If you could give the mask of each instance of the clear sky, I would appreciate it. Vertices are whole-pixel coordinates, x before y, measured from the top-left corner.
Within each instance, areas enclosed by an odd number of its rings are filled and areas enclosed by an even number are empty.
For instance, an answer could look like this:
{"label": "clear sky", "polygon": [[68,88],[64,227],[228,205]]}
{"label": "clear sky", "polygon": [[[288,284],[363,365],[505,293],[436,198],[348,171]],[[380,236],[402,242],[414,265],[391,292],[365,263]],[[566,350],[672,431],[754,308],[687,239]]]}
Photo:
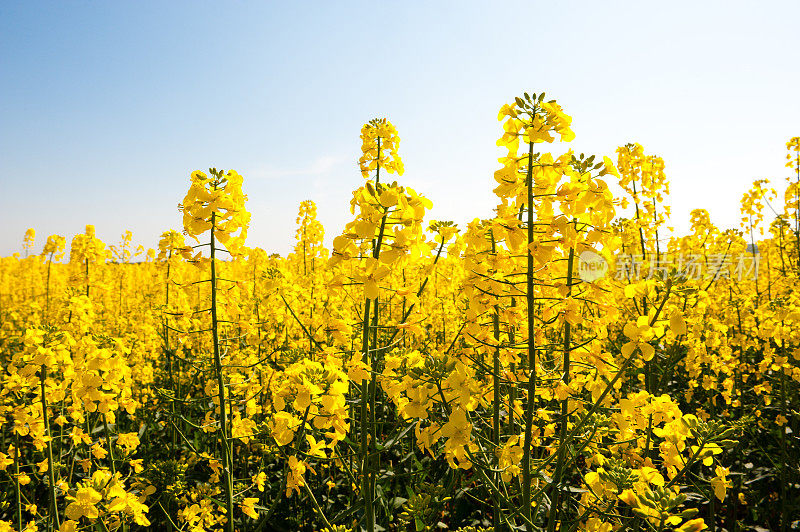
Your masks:
{"label": "clear sky", "polygon": [[329,242],[348,222],[350,193],[363,182],[357,168],[360,126],[371,118],[387,116],[398,128],[406,171],[401,181],[433,200],[432,218],[464,223],[476,217],[489,217],[495,204],[493,172],[497,167],[498,109],[524,91],[548,93],[573,117],[574,149],[613,157],[617,145],[639,141],[648,153],[663,156],[671,183],[674,226],[685,230],[691,209],[705,207],[719,227],[737,227],[739,200],[754,179],[768,177],[783,189],[785,142],[800,131],[800,2],[667,1],[597,2],[375,1],[371,2],[37,1],[1,0],[0,19],[0,256],[20,251],[25,229],[37,229],[37,251],[49,233],[71,237],[93,223],[100,238],[112,244],[129,228],[136,243],[155,247],[159,233],[182,224],[176,207],[187,191],[191,169],[233,168],[243,175],[252,220],[248,245],[284,254],[292,248],[298,202],[314,199]]}

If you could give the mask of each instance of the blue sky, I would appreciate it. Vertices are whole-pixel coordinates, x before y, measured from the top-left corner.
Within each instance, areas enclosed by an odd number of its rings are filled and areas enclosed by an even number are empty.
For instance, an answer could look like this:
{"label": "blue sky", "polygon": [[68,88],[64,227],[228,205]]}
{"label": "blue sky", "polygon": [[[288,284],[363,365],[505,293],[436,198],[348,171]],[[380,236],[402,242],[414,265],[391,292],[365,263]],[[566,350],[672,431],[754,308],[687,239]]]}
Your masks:
{"label": "blue sky", "polygon": [[[768,177],[782,189],[786,140],[800,134],[800,2],[484,2],[480,1],[394,2],[218,2],[184,1],[47,2],[3,0],[0,11],[0,256],[20,251],[25,228],[36,228],[38,250],[49,233],[71,237],[93,223],[100,238],[114,244],[130,228],[137,243],[154,247],[161,231],[182,227],[176,207],[185,194],[192,169],[234,168],[244,176],[252,219],[248,244],[284,254],[292,248],[297,206],[304,199],[314,199],[329,242],[348,222],[350,192],[363,182],[357,168],[360,126],[371,118],[385,115],[397,126],[406,172],[401,181],[433,199],[431,217],[464,223],[476,217],[489,217],[495,202],[492,173],[497,168],[498,108],[524,91],[548,93],[572,116],[576,151],[613,156],[617,145],[639,141],[648,153],[663,156],[671,184],[674,226],[685,230],[691,209],[705,207],[720,227],[737,226],[739,200],[754,179]],[[555,144],[552,151],[566,150],[568,144]]]}

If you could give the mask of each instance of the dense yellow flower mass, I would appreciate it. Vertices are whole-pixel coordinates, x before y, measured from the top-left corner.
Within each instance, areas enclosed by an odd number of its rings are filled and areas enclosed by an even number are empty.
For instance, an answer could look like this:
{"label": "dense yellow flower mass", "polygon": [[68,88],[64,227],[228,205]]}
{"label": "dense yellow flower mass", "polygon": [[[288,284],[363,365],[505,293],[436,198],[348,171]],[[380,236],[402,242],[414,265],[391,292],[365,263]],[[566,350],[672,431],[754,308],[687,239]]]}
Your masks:
{"label": "dense yellow flower mass", "polygon": [[[404,175],[397,128],[385,119],[370,120],[361,130],[360,172],[366,180],[352,192],[351,220],[336,233],[328,250],[313,200],[300,203],[293,251],[285,258],[247,245],[246,179],[234,170],[193,171],[181,207],[183,230],[164,230],[154,250],[135,249],[130,231],[113,245],[98,240],[93,225],[73,238],[65,264],[66,238],[51,234],[37,255],[34,229],[25,232],[21,253],[0,260],[0,530],[331,530],[486,530],[682,531],[785,527],[800,518],[797,485],[800,356],[800,137],[789,140],[785,202],[765,178],[742,196],[740,228],[715,228],[709,211],[693,210],[689,234],[671,237],[667,162],[635,143],[624,144],[612,158],[543,149],[573,140],[572,119],[555,100],[527,93],[501,108],[498,146],[506,149],[494,174],[495,214],[463,225],[428,218],[436,208],[425,195],[393,179]],[[624,193],[614,198],[609,181],[614,180]]]}
{"label": "dense yellow flower mass", "polygon": [[404,167],[398,152],[400,139],[394,126],[385,119],[373,119],[362,127],[361,133],[362,147],[362,155],[358,162],[363,178],[368,178],[371,171],[383,169],[388,172],[400,175],[404,174]]}
{"label": "dense yellow flower mass", "polygon": [[226,172],[210,169],[211,177],[199,170],[191,173],[191,185],[180,207],[183,213],[183,224],[185,233],[194,239],[211,229],[219,241],[227,246],[230,252],[237,252],[246,239],[251,214],[243,207],[248,197],[242,193],[243,177],[233,170]]}

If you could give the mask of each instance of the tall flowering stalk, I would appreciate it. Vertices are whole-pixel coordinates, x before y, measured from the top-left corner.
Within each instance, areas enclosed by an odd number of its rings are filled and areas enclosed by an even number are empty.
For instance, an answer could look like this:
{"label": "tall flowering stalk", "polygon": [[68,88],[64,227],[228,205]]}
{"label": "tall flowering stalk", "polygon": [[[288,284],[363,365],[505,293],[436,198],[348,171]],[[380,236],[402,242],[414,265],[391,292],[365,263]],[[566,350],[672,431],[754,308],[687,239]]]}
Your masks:
{"label": "tall flowering stalk", "polygon": [[[503,122],[504,134],[496,143],[508,149],[508,155],[502,160],[504,167],[495,178],[502,184],[495,192],[501,196],[512,191],[502,187],[504,181],[516,184],[519,173],[524,172],[524,189],[518,191],[515,206],[520,211],[527,210],[525,238],[526,242],[526,265],[525,272],[526,286],[525,297],[527,304],[527,399],[524,417],[524,437],[522,463],[522,509],[528,532],[532,531],[531,512],[531,468],[530,463],[532,443],[533,421],[536,399],[536,352],[534,275],[535,267],[534,249],[536,245],[534,226],[536,218],[534,200],[537,183],[534,182],[535,168],[545,166],[547,162],[539,160],[538,154],[534,154],[534,145],[543,142],[551,143],[555,138],[552,134],[558,134],[562,141],[570,141],[575,137],[570,127],[571,119],[554,100],[544,102],[544,94],[531,96],[525,93],[523,98],[516,98],[514,103],[503,106],[497,118]],[[519,154],[520,140],[527,146],[527,153]]]}
{"label": "tall flowering stalk", "polygon": [[[669,195],[669,183],[664,172],[665,165],[662,158],[654,155],[645,155],[643,147],[637,143],[630,143],[618,148],[619,185],[633,198],[635,213],[634,223],[638,230],[639,244],[643,262],[650,265],[650,271],[656,271],[661,262],[661,252],[658,229],[668,221],[671,209],[667,206],[659,213],[657,206]],[[647,393],[654,393],[655,377],[650,358],[646,358],[643,365],[642,377]],[[641,313],[645,315],[649,313],[647,298],[643,296],[640,303]],[[651,428],[647,432],[645,455],[648,459],[650,454],[649,444],[652,440]],[[652,427],[652,418],[648,421],[648,426]]]}
{"label": "tall flowering stalk", "polygon": [[[186,259],[191,259],[191,248],[186,245],[183,235],[174,230],[170,230],[163,233],[158,243],[159,249],[158,259],[166,262],[164,308],[169,309],[170,305],[170,298],[171,270],[174,261],[179,260],[181,256]],[[166,357],[168,378],[173,397],[180,397],[180,379],[176,380],[174,366],[176,362],[175,351],[171,347],[170,328],[165,315],[163,326],[163,350]],[[172,447],[175,448],[178,438],[178,431],[176,427],[170,427],[172,435],[171,440]],[[176,403],[173,399],[170,406],[171,413],[174,417],[176,411]]]}
{"label": "tall flowering stalk", "polygon": [[[375,119],[364,125],[361,132],[362,156],[359,161],[362,176],[368,179],[365,185],[354,192],[350,210],[358,217],[347,225],[343,234],[333,240],[334,249],[328,264],[330,268],[352,259],[366,259],[353,266],[351,281],[363,285],[364,304],[362,318],[360,369],[365,377],[361,382],[360,447],[361,496],[364,506],[364,527],[370,532],[375,531],[375,517],[374,504],[378,447],[376,440],[376,367],[381,349],[378,345],[378,321],[382,283],[386,283],[393,267],[401,267],[410,257],[417,258],[430,249],[424,242],[422,222],[426,208],[430,208],[430,202],[409,188],[400,186],[395,182],[387,185],[381,182],[381,170],[402,175],[404,167],[397,151],[399,138],[393,125],[385,119]],[[334,285],[343,286],[344,282],[341,274],[334,279]],[[372,171],[376,173],[374,181],[369,179]]]}
{"label": "tall flowering stalk", "polygon": [[[786,167],[794,169],[794,182],[791,177],[787,177],[788,186],[785,192],[785,209],[787,216],[793,211],[795,226],[795,244],[797,256],[797,266],[798,278],[800,278],[800,137],[793,137],[787,143]],[[780,472],[781,494],[781,532],[786,531],[788,524],[787,487],[790,482],[787,478],[787,466],[788,458],[787,454],[786,427],[780,426],[781,465]],[[786,371],[782,364],[780,375],[780,415],[782,419],[787,419],[787,392]]]}
{"label": "tall flowering stalk", "polygon": [[793,168],[795,176],[787,177],[788,186],[785,192],[785,209],[787,217],[793,216],[795,223],[795,239],[796,247],[798,276],[800,276],[800,137],[793,137],[787,143],[786,167]]}
{"label": "tall flowering stalk", "polygon": [[57,235],[49,235],[42,252],[41,257],[47,261],[46,287],[45,290],[45,308],[43,314],[43,321],[45,322],[49,319],[50,303],[50,289],[51,271],[53,260],[62,260],[65,250],[65,237]]}
{"label": "tall flowering stalk", "polygon": [[33,248],[35,244],[35,237],[36,233],[34,228],[28,228],[25,233],[23,243],[23,248],[25,251],[25,256],[27,257]]}
{"label": "tall flowering stalk", "polygon": [[92,225],[86,225],[84,234],[79,234],[74,237],[71,243],[70,262],[84,267],[85,289],[86,298],[90,296],[90,264],[93,263],[103,264],[108,256],[105,243],[96,237],[95,227]]}
{"label": "tall flowering stalk", "polygon": [[[740,211],[742,215],[741,224],[742,229],[748,232],[750,239],[750,251],[753,262],[756,262],[757,248],[753,229],[758,228],[760,236],[764,237],[764,227],[761,225],[764,220],[764,209],[767,204],[775,199],[777,195],[776,191],[772,188],[768,188],[769,183],[768,179],[754,180],[752,188],[744,194],[740,203]],[[759,288],[759,277],[757,267],[754,272],[754,280],[756,296],[755,306],[758,306],[761,295],[761,291]]]}
{"label": "tall flowering stalk", "polygon": [[301,202],[296,222],[299,225],[295,236],[297,241],[292,258],[299,261],[302,257],[302,266],[303,276],[308,275],[309,269],[313,275],[315,271],[316,261],[327,254],[327,251],[322,244],[324,236],[324,228],[320,222],[316,219],[317,213],[317,208],[315,203],[309,200]]}
{"label": "tall flowering stalk", "polygon": [[224,368],[222,362],[219,333],[220,321],[217,315],[217,265],[216,252],[225,250],[217,247],[217,242],[223,243],[231,254],[238,252],[246,239],[250,216],[244,205],[247,198],[242,192],[242,177],[232,169],[227,172],[211,167],[209,176],[200,171],[192,171],[190,188],[180,207],[183,213],[184,232],[199,242],[197,237],[210,230],[209,244],[211,299],[211,330],[213,346],[213,361],[216,375],[220,425],[220,437],[221,461],[223,465],[226,512],[226,531],[233,532],[233,502],[234,498],[233,481],[233,465],[229,421],[227,416],[228,406]]}

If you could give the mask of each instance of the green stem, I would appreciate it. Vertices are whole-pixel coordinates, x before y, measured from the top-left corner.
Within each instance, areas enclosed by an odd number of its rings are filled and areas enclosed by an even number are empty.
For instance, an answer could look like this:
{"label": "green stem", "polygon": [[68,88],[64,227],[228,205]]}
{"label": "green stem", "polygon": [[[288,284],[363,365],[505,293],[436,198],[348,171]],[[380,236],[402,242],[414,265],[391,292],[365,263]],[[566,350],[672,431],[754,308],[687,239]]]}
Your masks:
{"label": "green stem", "polygon": [[51,514],[55,520],[56,528],[60,528],[60,523],[57,506],[56,493],[54,463],[52,449],[52,440],[50,437],[50,431],[46,397],[46,379],[47,373],[46,366],[43,364],[41,368],[41,391],[42,409],[45,434],[48,438],[47,445],[48,472],[49,478],[49,496],[50,500]]}
{"label": "green stem", "polygon": [[320,516],[325,524],[328,530],[333,530],[334,528],[333,526],[327,518],[315,497],[307,482],[304,482],[303,485],[313,504],[317,512]]}
{"label": "green stem", "polygon": [[16,498],[17,522],[19,531],[22,532],[23,528],[22,521],[21,487],[19,482],[20,474],[20,456],[21,452],[19,435],[17,433],[15,440],[15,449],[14,458],[15,476]]}
{"label": "green stem", "polygon": [[213,352],[218,391],[221,430],[220,443],[223,454],[224,474],[224,486],[226,501],[227,519],[225,528],[226,532],[234,532],[233,519],[233,486],[231,454],[228,437],[227,410],[227,404],[225,396],[225,385],[220,350],[218,331],[217,306],[216,290],[217,282],[215,258],[215,224],[216,212],[212,212],[211,221],[210,250],[211,272],[211,305]]}
{"label": "green stem", "polygon": [[[494,337],[496,344],[493,354],[493,397],[492,442],[496,453],[500,449],[500,409],[501,405],[500,382],[500,351],[499,312],[498,307],[496,304],[493,319]],[[496,532],[500,532],[501,522],[500,508],[497,501],[493,499],[493,523]],[[501,479],[499,467],[494,476],[496,485],[500,485]]]}
{"label": "green stem", "polygon": [[[369,448],[375,444],[373,431],[374,427],[369,421],[370,417],[369,411],[372,379],[362,381],[361,398],[361,443],[360,447],[362,484],[361,488],[364,505],[364,518],[367,532],[374,532],[375,528],[374,497],[374,473]],[[366,297],[363,317],[362,362],[372,369],[372,358],[370,352],[370,315],[372,300]],[[386,220],[386,213],[384,213],[377,242],[373,243],[373,257],[378,259]],[[380,156],[381,148],[380,137],[377,137],[377,146],[376,188],[380,178]]]}
{"label": "green stem", "polygon": [[[516,400],[516,393],[517,389],[516,386],[509,386],[508,403],[508,427],[509,433],[513,433],[515,430],[515,423],[514,404]],[[514,345],[516,340],[515,329],[513,325],[510,323],[507,332],[509,345]],[[516,365],[513,361],[510,365],[511,374],[516,374]],[[512,297],[511,300],[511,306],[512,308],[516,307],[516,298]]]}
{"label": "green stem", "polygon": [[108,448],[110,464],[112,475],[116,473],[115,461],[111,439],[110,432],[107,420],[106,414],[103,414],[103,421],[106,441]]}
{"label": "green stem", "polygon": [[533,193],[533,179],[532,175],[533,155],[533,142],[529,142],[528,161],[526,180],[527,190],[527,266],[526,273],[527,327],[528,337],[527,342],[528,366],[527,401],[525,413],[525,423],[522,465],[522,493],[523,513],[526,523],[526,532],[533,532],[531,520],[531,479],[530,458],[532,450],[532,436],[533,414],[535,410],[536,375],[534,313],[533,273],[534,269],[533,253],[530,247],[533,242],[534,232]]}
{"label": "green stem", "polygon": [[[786,532],[788,523],[787,490],[787,453],[786,430],[786,421],[780,426],[781,434],[780,442],[781,450],[781,462],[780,475],[781,497],[781,532]],[[781,415],[784,421],[788,419],[786,415],[787,411],[785,370],[781,366],[780,383],[781,409]],[[783,353],[785,357],[785,347]]]}
{"label": "green stem", "polygon": [[796,226],[795,230],[797,258],[798,276],[800,276],[800,151],[796,160],[796,182],[798,191],[795,198],[795,217]]}
{"label": "green stem", "polygon": [[[561,403],[561,415],[558,457],[552,483],[553,488],[551,497],[552,501],[548,526],[548,531],[553,532],[560,512],[561,487],[566,451],[568,447],[566,440],[568,420],[569,394]],[[563,366],[563,373],[562,382],[567,386],[570,381],[571,322],[564,320]],[[574,259],[574,247],[569,250],[567,269],[567,297],[571,297]]]}
{"label": "green stem", "polygon": [[[173,395],[173,399],[170,403],[171,416],[174,418],[176,414],[175,409],[176,409],[175,400],[179,395],[176,385],[174,375],[174,358],[170,351],[170,330],[167,323],[168,317],[164,317],[164,343],[170,389]],[[165,296],[165,309],[169,310],[170,290],[170,279],[172,248],[168,250],[166,273]],[[177,448],[177,437],[176,429],[172,426],[171,431],[170,445],[173,451]]]}
{"label": "green stem", "polygon": [[51,251],[48,263],[46,281],[46,303],[44,315],[44,321],[47,322],[49,318],[50,294],[50,285],[51,269],[53,254]]}
{"label": "green stem", "polygon": [[[416,302],[411,304],[406,310],[405,306],[405,297],[402,316],[399,324],[404,324],[416,306]],[[430,278],[430,273],[423,281],[416,293],[416,298],[419,299],[424,292]],[[433,262],[433,266],[436,266],[440,258],[445,242],[443,240],[440,244]],[[386,341],[385,345],[391,345],[398,333],[399,329],[395,329]]]}

